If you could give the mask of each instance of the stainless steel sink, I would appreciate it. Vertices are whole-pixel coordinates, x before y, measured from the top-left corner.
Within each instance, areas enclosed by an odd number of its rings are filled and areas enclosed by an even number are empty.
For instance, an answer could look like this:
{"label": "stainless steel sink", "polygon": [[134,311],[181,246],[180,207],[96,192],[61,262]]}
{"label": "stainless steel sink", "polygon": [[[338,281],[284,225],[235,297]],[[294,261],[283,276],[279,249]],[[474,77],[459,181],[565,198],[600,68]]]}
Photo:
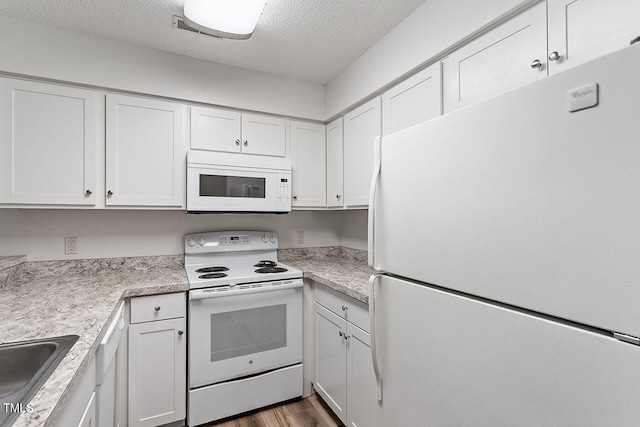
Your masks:
{"label": "stainless steel sink", "polygon": [[0,426],[7,426],[11,424],[50,375],[78,339],[78,335],[65,336],[4,344],[0,344],[0,401],[3,405],[0,409]]}

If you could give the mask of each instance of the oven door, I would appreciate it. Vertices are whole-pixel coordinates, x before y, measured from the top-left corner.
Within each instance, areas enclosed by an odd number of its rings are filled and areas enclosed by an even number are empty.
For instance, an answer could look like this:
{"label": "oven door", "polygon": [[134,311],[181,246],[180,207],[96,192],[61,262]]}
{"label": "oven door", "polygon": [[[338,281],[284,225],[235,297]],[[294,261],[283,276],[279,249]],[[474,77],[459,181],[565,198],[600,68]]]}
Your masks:
{"label": "oven door", "polygon": [[[290,210],[290,172],[286,172],[256,168],[238,168],[217,166],[189,165],[187,173],[187,210],[192,212],[205,211],[244,212],[274,212]],[[286,197],[289,192],[288,200]]]}
{"label": "oven door", "polygon": [[189,383],[191,389],[223,381],[246,376],[302,362],[302,279],[288,280],[281,285],[235,291],[217,291],[213,289],[193,290],[189,292]]}

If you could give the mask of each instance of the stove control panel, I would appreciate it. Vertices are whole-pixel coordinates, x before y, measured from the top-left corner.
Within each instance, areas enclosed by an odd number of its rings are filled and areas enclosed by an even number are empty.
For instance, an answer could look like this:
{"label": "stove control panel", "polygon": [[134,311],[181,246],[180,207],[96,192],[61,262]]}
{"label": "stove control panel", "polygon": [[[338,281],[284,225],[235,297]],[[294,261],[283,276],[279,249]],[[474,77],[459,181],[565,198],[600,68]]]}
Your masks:
{"label": "stove control panel", "polygon": [[272,232],[246,231],[248,232],[215,232],[194,234],[185,236],[185,253],[188,254],[218,252],[276,249],[278,248],[278,242],[277,235]]}

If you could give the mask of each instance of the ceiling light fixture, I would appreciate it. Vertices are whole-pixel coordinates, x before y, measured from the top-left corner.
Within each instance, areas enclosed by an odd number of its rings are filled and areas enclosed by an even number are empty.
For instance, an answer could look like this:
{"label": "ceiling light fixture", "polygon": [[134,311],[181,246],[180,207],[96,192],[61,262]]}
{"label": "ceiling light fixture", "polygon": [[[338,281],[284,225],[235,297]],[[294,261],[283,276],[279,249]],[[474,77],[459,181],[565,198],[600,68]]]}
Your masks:
{"label": "ceiling light fixture", "polygon": [[189,26],[207,34],[223,38],[236,39],[248,39],[252,35],[267,0],[184,0],[184,20]]}

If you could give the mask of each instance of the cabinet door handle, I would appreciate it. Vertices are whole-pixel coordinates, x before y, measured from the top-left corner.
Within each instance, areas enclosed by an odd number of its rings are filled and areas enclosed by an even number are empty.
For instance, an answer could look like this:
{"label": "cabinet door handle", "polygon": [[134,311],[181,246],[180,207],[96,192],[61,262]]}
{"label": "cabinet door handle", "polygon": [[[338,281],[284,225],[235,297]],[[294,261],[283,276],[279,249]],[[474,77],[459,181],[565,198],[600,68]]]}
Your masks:
{"label": "cabinet door handle", "polygon": [[560,55],[559,54],[557,51],[554,51],[549,54],[549,60],[552,61],[556,61],[560,59]]}
{"label": "cabinet door handle", "polygon": [[156,312],[160,311],[161,307],[158,305],[154,307],[154,309]]}
{"label": "cabinet door handle", "polygon": [[246,140],[243,142],[244,146],[248,146],[248,140]]}
{"label": "cabinet door handle", "polygon": [[536,69],[538,69],[542,67],[542,62],[540,60],[536,59],[531,64],[531,68]]}
{"label": "cabinet door handle", "polygon": [[179,331],[177,332],[179,336],[182,336],[184,333],[185,332],[181,330],[177,330]]}
{"label": "cabinet door handle", "polygon": [[108,192],[107,190],[107,196],[110,197],[114,194],[113,192],[109,190]]}
{"label": "cabinet door handle", "polygon": [[348,306],[344,305],[342,305],[342,311],[346,311],[345,312],[348,310]]}
{"label": "cabinet door handle", "polygon": [[339,194],[337,194],[336,197],[336,199],[340,200],[341,199],[341,195]]}
{"label": "cabinet door handle", "polygon": [[296,200],[297,200],[297,195],[293,195],[293,199]]}
{"label": "cabinet door handle", "polygon": [[240,144],[240,140],[238,139],[236,139],[235,142],[238,147]]}
{"label": "cabinet door handle", "polygon": [[89,189],[87,189],[85,193],[86,196],[90,196],[92,193],[93,192]]}

